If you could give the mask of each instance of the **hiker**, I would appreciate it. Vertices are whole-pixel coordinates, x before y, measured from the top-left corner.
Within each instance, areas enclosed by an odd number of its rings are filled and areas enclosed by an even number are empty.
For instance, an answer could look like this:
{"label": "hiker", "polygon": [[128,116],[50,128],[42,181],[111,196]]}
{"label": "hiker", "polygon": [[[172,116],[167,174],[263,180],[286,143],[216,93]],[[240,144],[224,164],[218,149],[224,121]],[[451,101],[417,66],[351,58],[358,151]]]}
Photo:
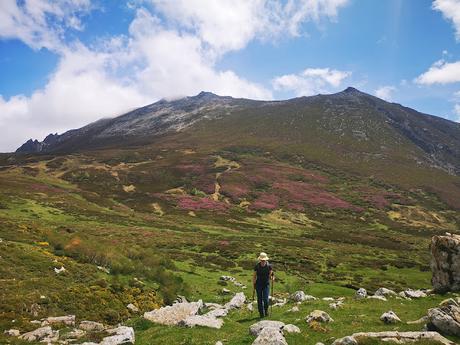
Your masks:
{"label": "hiker", "polygon": [[269,306],[270,280],[273,284],[274,277],[272,265],[268,261],[269,259],[266,253],[261,252],[258,258],[259,262],[255,265],[253,277],[253,286],[257,293],[258,310],[261,318],[268,316]]}

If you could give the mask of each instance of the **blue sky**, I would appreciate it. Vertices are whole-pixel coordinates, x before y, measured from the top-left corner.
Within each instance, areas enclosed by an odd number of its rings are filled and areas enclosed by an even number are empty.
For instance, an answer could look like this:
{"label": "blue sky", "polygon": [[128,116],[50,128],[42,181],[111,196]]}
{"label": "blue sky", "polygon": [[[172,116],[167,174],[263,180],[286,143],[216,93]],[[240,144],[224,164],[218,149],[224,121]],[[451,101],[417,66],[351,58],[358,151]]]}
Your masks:
{"label": "blue sky", "polygon": [[1,0],[0,7],[0,129],[4,134],[0,140],[0,152],[12,151],[29,138],[43,139],[47,134],[79,127],[103,117],[114,116],[165,97],[170,98],[196,94],[203,89],[217,94],[260,99],[281,99],[320,93],[333,93],[350,86],[388,100],[455,121],[460,120],[460,0],[280,0],[129,0],[125,1],[79,0]]}

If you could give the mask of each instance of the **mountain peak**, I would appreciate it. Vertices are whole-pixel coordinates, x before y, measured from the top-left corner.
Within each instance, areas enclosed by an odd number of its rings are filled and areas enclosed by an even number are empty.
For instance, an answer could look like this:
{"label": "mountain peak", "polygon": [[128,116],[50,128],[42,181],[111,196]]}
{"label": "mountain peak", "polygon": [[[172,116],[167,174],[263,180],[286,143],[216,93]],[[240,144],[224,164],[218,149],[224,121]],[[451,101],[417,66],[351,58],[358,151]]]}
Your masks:
{"label": "mountain peak", "polygon": [[204,99],[215,99],[220,98],[222,97],[218,95],[211,92],[205,91],[201,91],[200,93],[195,96],[193,96],[193,98]]}
{"label": "mountain peak", "polygon": [[346,89],[341,92],[346,93],[363,93],[357,89],[353,87],[347,87]]}

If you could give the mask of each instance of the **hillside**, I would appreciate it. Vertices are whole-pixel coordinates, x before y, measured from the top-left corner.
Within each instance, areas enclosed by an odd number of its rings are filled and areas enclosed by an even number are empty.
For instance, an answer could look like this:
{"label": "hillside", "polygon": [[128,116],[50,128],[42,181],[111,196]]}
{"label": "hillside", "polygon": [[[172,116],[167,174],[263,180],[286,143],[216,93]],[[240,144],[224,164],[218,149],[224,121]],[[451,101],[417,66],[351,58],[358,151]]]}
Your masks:
{"label": "hillside", "polygon": [[[269,253],[277,270],[277,292],[281,297],[300,289],[320,297],[352,296],[360,286],[372,291],[382,286],[396,290],[430,288],[429,247],[431,235],[460,232],[460,125],[379,99],[351,88],[336,94],[297,98],[285,101],[265,102],[217,96],[209,93],[172,101],[163,100],[113,119],[105,119],[61,135],[51,135],[43,142],[27,142],[14,154],[0,154],[0,327],[31,329],[30,320],[53,315],[75,314],[79,319],[91,319],[113,324],[132,318],[137,331],[142,331],[141,344],[160,342],[203,344],[198,339],[218,340],[217,336],[202,328],[183,331],[145,323],[125,308],[131,302],[143,312],[171,303],[178,295],[220,303],[225,299],[218,277],[230,274],[249,287],[255,255],[262,250]],[[353,330],[368,330],[373,321],[388,305],[360,304],[350,306],[350,313],[372,315],[346,329],[308,330],[312,339],[323,340],[346,335]],[[422,301],[391,302],[391,308],[413,308],[403,317],[407,320],[423,316],[427,308],[438,304],[444,297],[436,296]],[[244,312],[232,315],[223,333],[235,344],[250,344],[254,338],[232,335],[232,329],[245,329],[252,323]],[[306,337],[294,335],[289,344],[303,343]],[[283,308],[278,316],[295,321]],[[345,321],[347,316],[338,313],[332,317]],[[241,290],[229,284],[232,293]],[[403,326],[414,331],[420,326]],[[322,300],[313,305],[324,308]]]}

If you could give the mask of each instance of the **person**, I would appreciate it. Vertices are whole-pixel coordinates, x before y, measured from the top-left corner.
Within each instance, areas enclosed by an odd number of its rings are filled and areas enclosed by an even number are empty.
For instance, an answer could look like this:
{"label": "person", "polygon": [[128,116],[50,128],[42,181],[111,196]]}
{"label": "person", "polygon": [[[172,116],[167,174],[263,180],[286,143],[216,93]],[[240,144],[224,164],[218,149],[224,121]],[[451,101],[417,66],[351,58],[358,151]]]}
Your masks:
{"label": "person", "polygon": [[255,265],[253,277],[253,286],[257,294],[257,298],[258,310],[261,318],[268,316],[269,306],[270,282],[273,283],[274,279],[273,267],[268,261],[269,259],[267,253],[261,252],[258,258],[259,262]]}

